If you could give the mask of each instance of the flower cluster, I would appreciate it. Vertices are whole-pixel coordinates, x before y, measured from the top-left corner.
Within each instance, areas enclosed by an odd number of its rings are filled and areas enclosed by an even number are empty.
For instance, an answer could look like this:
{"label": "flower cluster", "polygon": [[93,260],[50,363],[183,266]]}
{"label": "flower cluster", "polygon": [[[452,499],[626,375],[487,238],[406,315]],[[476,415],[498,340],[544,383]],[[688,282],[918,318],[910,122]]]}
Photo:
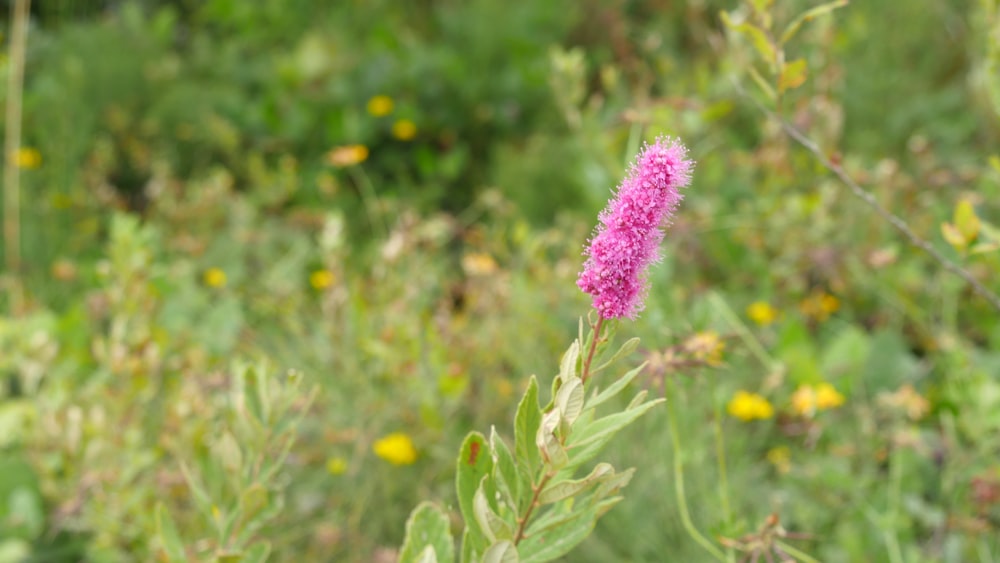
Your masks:
{"label": "flower cluster", "polygon": [[693,162],[687,159],[687,150],[679,141],[660,137],[655,143],[644,148],[608,206],[599,216],[600,224],[585,254],[588,258],[576,284],[592,297],[593,305],[605,319],[628,317],[633,319],[641,311],[647,287],[644,275],[648,266],[659,259],[658,247],[663,237],[662,227],[667,223],[682,198],[678,189],[688,185]]}

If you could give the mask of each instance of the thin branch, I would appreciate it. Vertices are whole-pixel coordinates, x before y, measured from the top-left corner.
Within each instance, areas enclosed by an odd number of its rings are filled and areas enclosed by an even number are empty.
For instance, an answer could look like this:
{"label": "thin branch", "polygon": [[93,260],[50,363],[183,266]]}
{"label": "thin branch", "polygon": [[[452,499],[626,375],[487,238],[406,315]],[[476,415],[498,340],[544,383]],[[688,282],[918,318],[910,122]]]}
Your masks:
{"label": "thin branch", "polygon": [[814,141],[801,131],[772,111],[763,106],[746,92],[737,84],[738,91],[752,101],[760,111],[778,122],[786,134],[811,153],[820,164],[831,172],[859,198],[898,231],[908,238],[913,245],[923,250],[949,272],[959,277],[969,284],[973,290],[990,304],[995,309],[1000,313],[1000,297],[991,291],[966,270],[945,256],[914,231],[910,227],[904,220],[881,205],[872,193],[863,188],[848,175],[840,165],[833,162]]}
{"label": "thin branch", "polygon": [[11,39],[7,91],[5,140],[4,145],[4,206],[3,223],[5,264],[7,272],[10,277],[10,306],[13,313],[19,315],[23,306],[23,288],[21,276],[21,244],[19,166],[17,155],[20,148],[23,78],[30,0],[17,0],[11,4]]}

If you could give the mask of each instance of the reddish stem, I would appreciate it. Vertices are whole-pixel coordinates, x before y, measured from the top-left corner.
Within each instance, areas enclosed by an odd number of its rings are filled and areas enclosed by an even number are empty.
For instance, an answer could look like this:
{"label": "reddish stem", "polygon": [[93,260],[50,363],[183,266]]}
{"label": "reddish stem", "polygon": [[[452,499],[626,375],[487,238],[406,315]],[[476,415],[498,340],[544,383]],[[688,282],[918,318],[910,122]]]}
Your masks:
{"label": "reddish stem", "polygon": [[604,316],[599,316],[598,320],[594,328],[594,334],[588,354],[583,366],[581,377],[581,381],[585,383],[588,377],[591,364],[600,336],[600,331],[602,327],[604,319]]}

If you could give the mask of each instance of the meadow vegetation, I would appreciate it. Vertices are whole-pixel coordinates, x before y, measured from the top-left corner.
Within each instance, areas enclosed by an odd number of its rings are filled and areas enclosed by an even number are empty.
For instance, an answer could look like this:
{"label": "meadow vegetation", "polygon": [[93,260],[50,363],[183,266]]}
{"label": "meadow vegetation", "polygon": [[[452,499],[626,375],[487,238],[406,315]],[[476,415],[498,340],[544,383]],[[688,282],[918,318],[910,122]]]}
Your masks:
{"label": "meadow vegetation", "polygon": [[684,139],[696,168],[669,228],[641,315],[616,325],[615,348],[638,336],[640,342],[615,371],[646,365],[610,405],[622,410],[640,390],[665,400],[618,434],[602,455],[617,468],[637,468],[623,496],[565,561],[735,561],[787,556],[795,561],[986,562],[1000,559],[1000,195],[1000,5],[994,0],[817,2],[802,0],[325,1],[321,0],[35,0],[28,19],[23,86],[16,79],[16,32],[3,33],[3,104],[18,90],[20,134],[4,163],[18,171],[18,186],[6,181],[0,298],[0,561],[396,561],[409,515],[424,500],[443,508],[455,537],[462,537],[455,460],[469,431],[506,433],[534,374],[543,406],[564,352],[586,324],[592,301],[575,285],[597,217],[642,146],[662,135]]}

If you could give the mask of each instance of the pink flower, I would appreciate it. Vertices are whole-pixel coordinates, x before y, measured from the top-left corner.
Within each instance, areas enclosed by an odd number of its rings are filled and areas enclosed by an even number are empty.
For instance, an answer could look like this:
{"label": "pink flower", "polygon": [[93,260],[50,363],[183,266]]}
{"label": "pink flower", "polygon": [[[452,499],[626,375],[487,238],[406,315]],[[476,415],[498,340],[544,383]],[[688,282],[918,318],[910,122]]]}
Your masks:
{"label": "pink flower", "polygon": [[645,276],[646,267],[660,259],[658,247],[664,236],[661,227],[666,225],[682,198],[679,189],[688,185],[693,162],[686,158],[687,150],[679,141],[669,138],[659,137],[654,144],[645,146],[608,206],[599,216],[600,223],[585,253],[588,257],[576,284],[593,298],[593,305],[605,319],[626,317],[634,319],[642,309],[648,286]]}

